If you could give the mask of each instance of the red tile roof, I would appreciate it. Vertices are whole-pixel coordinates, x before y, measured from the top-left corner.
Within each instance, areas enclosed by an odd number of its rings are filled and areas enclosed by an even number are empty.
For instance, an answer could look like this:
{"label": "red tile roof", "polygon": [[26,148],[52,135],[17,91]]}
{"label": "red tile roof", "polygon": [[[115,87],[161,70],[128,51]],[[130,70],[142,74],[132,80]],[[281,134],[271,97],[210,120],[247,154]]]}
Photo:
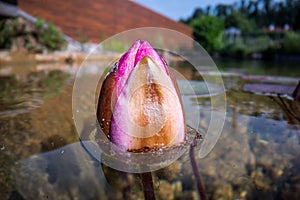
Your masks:
{"label": "red tile roof", "polygon": [[20,9],[31,15],[45,19],[45,20],[53,23],[57,26],[67,35],[75,39],[79,40],[87,39],[93,42],[98,42],[112,35],[129,29],[141,27],[162,27],[172,29],[180,32],[192,37],[192,29],[184,24],[172,20],[132,1],[124,0],[74,0],[70,1],[54,0],[49,1],[47,0],[19,0],[18,3]]}

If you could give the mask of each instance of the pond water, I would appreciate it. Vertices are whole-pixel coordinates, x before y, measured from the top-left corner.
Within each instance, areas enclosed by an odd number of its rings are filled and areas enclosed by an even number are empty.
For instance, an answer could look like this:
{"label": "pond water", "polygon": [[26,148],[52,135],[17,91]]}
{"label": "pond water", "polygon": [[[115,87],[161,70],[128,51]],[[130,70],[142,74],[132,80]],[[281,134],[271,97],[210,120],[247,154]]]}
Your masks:
{"label": "pond water", "polygon": [[[0,199],[143,199],[143,193],[141,188],[140,179],[137,174],[123,173],[102,165],[91,157],[83,147],[73,121],[72,114],[72,91],[76,72],[79,65],[50,64],[30,65],[0,66]],[[300,104],[292,100],[290,96],[300,79],[300,70],[299,63],[293,63],[274,62],[264,63],[257,61],[216,61],[217,65],[222,72],[227,96],[226,118],[222,134],[214,148],[206,157],[201,159],[196,153],[197,164],[208,199],[300,199]],[[155,192],[157,199],[199,199],[195,178],[190,162],[189,153],[185,152],[180,158],[168,167],[152,172]],[[200,127],[206,130],[210,116],[205,113],[211,110],[209,96],[200,94],[206,93],[196,87],[203,83],[200,74],[185,62],[178,62],[170,64],[186,78],[193,81],[191,85],[200,93],[196,96],[183,95],[192,102],[185,112],[193,112],[193,108],[200,107]],[[105,70],[105,64],[90,62],[87,67],[91,73],[95,70]]]}

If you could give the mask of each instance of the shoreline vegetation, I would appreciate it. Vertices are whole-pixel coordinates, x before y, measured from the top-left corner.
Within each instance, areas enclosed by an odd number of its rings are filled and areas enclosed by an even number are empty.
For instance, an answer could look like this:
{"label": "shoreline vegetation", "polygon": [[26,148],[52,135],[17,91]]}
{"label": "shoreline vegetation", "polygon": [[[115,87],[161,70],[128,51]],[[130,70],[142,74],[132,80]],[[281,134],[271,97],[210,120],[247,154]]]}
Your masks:
{"label": "shoreline vegetation", "polygon": [[0,19],[0,66],[9,64],[16,65],[20,64],[57,63],[71,64],[74,63],[80,63],[85,60],[88,55],[90,60],[93,61],[106,59],[111,57],[111,55],[94,54],[90,54],[81,47],[78,47],[73,44],[69,44],[63,39],[62,34],[59,29],[52,24],[47,24],[41,19],[39,19],[34,23],[27,21],[20,17],[16,18]]}
{"label": "shoreline vegetation", "polygon": [[[238,0],[232,4],[220,4],[213,7],[209,6],[205,8],[197,8],[189,18],[179,20],[193,28],[193,33],[194,39],[202,45],[215,60],[228,59],[279,60],[284,61],[286,60],[300,61],[300,1],[286,0],[279,1],[269,0]],[[55,25],[46,22],[42,19],[38,19],[35,23],[29,22],[19,16],[18,18],[0,19],[0,65],[9,63],[28,62],[38,63],[43,62],[64,62],[66,63],[81,62],[89,55],[89,51],[97,45],[95,44],[89,44],[87,38],[74,44],[69,43],[63,39],[62,33]],[[128,49],[126,45],[115,42],[113,52],[123,52]],[[102,59],[109,56],[103,52],[97,52],[91,56],[92,60]],[[171,59],[178,59],[178,57],[170,55]]]}
{"label": "shoreline vegetation", "polygon": [[0,67],[3,66],[7,65],[32,64],[55,63],[64,64],[72,64],[74,63],[79,64],[83,62],[84,60],[89,59],[87,60],[91,62],[102,61],[106,61],[108,62],[112,59],[120,55],[115,53],[107,54],[103,54],[99,53],[91,54],[84,52],[74,52],[60,51],[48,53],[25,53],[15,52],[4,51],[0,52]]}
{"label": "shoreline vegetation", "polygon": [[192,27],[193,31],[194,39],[200,43],[210,54],[222,57],[226,57],[242,59],[246,58],[255,59],[289,59],[300,60],[300,9],[300,1],[296,0],[284,0],[280,1],[268,0],[259,0],[255,1],[249,0],[238,0],[232,4],[219,4],[214,7],[208,6],[205,8],[197,8],[189,18],[179,20]]}
{"label": "shoreline vegetation", "polygon": [[[119,56],[128,49],[128,46],[118,41],[112,41],[112,44],[105,46],[105,45],[98,47],[98,44],[90,43],[86,40],[78,42],[69,43],[63,39],[63,35],[58,28],[52,24],[46,23],[41,19],[39,19],[34,23],[27,21],[20,17],[16,18],[0,19],[0,66],[7,65],[29,64],[52,63],[71,64],[75,63],[80,64],[85,60],[93,62],[96,61],[109,61],[114,58]],[[170,61],[177,61],[183,59],[175,55],[169,54],[163,56]]]}

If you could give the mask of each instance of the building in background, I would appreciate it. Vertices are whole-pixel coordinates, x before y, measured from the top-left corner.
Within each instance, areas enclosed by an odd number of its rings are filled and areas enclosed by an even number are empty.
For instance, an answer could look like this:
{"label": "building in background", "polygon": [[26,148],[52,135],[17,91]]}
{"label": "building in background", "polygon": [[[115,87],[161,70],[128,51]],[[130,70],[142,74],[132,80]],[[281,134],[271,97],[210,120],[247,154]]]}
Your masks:
{"label": "building in background", "polygon": [[0,19],[2,18],[17,17],[18,13],[17,0],[0,0]]}
{"label": "building in background", "polygon": [[179,22],[174,21],[147,8],[132,1],[116,0],[75,0],[69,1],[53,0],[49,1],[43,0],[18,0],[17,2],[19,9],[36,18],[42,18],[54,24],[61,29],[64,34],[80,42],[85,41],[93,42],[97,43],[113,35],[129,29],[141,27],[161,27],[175,30],[192,37],[192,29],[189,27]]}

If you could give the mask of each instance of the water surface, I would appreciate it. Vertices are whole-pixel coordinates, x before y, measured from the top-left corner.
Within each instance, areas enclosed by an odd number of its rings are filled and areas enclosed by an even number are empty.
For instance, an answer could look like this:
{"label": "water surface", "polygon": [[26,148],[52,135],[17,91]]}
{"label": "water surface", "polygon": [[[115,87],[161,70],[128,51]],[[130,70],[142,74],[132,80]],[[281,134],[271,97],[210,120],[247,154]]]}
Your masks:
{"label": "water surface", "polygon": [[[132,199],[144,198],[139,178],[136,174],[122,173],[102,165],[91,157],[82,147],[72,119],[72,88],[78,65],[51,64],[4,66],[0,67],[0,198],[5,199],[21,197],[28,199]],[[266,63],[255,61],[217,61],[217,65],[222,72],[227,96],[227,106],[226,121],[221,137],[212,152],[206,157],[202,159],[197,158],[198,165],[207,196],[211,199],[299,199],[300,195],[300,133],[299,128],[300,104],[292,100],[288,91],[284,94],[280,87],[294,88],[300,78],[300,72],[299,63],[272,62]],[[168,167],[153,173],[156,194],[158,199],[198,199],[198,194],[188,152],[186,152],[181,158]],[[192,82],[198,95],[182,94],[191,102],[185,112],[193,112],[199,105],[200,111],[200,126],[203,130],[207,129],[209,123],[211,106],[209,97],[205,94],[205,88],[200,88],[202,78],[193,68],[186,63],[179,62],[170,64],[186,78],[196,82]],[[94,70],[105,70],[105,63],[90,63],[87,69],[92,74]],[[263,90],[257,91],[257,85],[264,85]],[[269,85],[276,85],[275,89]],[[85,97],[84,93],[81,98]]]}

